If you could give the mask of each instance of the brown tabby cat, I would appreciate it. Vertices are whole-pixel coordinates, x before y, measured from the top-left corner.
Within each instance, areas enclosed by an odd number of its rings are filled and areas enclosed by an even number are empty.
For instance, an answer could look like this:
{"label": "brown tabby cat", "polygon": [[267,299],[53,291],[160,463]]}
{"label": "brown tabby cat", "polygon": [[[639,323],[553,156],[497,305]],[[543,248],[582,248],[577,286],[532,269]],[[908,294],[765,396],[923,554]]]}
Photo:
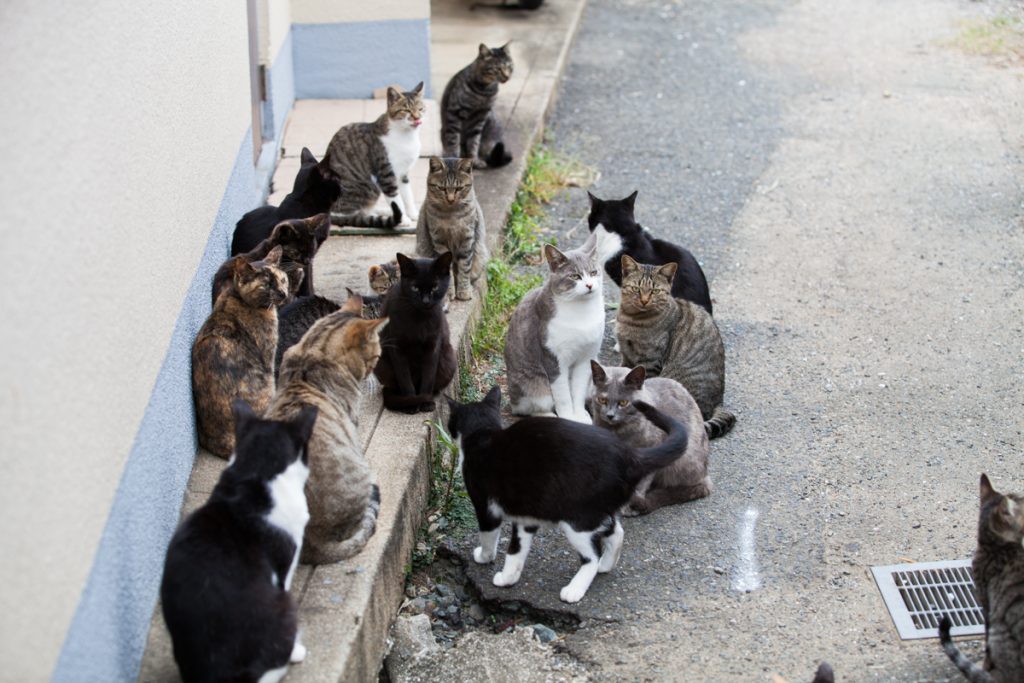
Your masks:
{"label": "brown tabby cat", "polygon": [[674,262],[659,266],[639,264],[628,255],[622,255],[621,303],[617,319],[617,333],[623,366],[632,367],[643,365],[649,375],[669,377],[681,383],[694,398],[704,418],[707,435],[713,439],[728,433],[735,423],[735,416],[722,408],[725,377],[725,359],[724,346],[715,321],[703,308],[688,301],[671,297],[671,287],[678,265]]}
{"label": "brown tabby cat", "polygon": [[376,293],[382,295],[387,293],[391,286],[398,282],[400,278],[400,270],[397,260],[393,260],[386,263],[371,265],[368,270],[368,279],[370,288]]}
{"label": "brown tabby cat", "polygon": [[381,354],[379,335],[388,319],[364,320],[359,317],[363,302],[359,296],[351,296],[339,310],[320,319],[284,354],[279,375],[279,388],[266,412],[269,420],[291,420],[307,406],[317,407],[319,414],[307,447],[310,473],[305,489],[310,518],[306,528],[300,561],[307,564],[333,563],[357,554],[374,533],[380,500],[379,492],[364,456],[358,428],[359,407],[364,379],[370,375]]}
{"label": "brown tabby cat", "polygon": [[1024,496],[1000,493],[993,488],[987,476],[982,474],[980,480],[980,508],[978,528],[978,544],[973,558],[972,569],[978,598],[986,619],[986,653],[983,667],[979,667],[964,656],[950,639],[951,620],[945,615],[939,626],[940,641],[946,653],[971,683],[1019,683],[1024,680]]}
{"label": "brown tabby cat", "polygon": [[287,298],[289,289],[286,275],[278,267],[283,249],[279,246],[271,250],[265,259],[251,263],[243,259],[236,260],[230,283],[217,299],[212,312],[198,333],[192,349],[192,383],[200,445],[216,455],[228,459],[234,448],[235,433],[231,405],[234,399],[243,398],[258,415],[265,409],[274,393],[274,364],[278,333],[277,307]]}

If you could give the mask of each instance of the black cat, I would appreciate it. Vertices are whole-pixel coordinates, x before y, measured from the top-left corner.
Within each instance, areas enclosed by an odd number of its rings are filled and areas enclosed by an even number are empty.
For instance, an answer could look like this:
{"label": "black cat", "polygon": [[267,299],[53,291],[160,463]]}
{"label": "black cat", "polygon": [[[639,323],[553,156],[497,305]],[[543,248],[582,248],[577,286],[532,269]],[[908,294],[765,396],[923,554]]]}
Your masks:
{"label": "black cat", "polygon": [[308,408],[288,422],[259,419],[242,400],[233,405],[236,442],[234,458],[224,470],[208,501],[184,521],[169,543],[160,592],[165,621],[172,639],[174,656],[183,681],[234,681],[281,680],[290,662],[302,661],[307,651],[298,639],[297,608],[289,590],[309,515],[303,488],[309,473],[306,449],[317,415],[317,408]]}
{"label": "black cat", "polygon": [[412,259],[402,254],[397,254],[401,276],[399,282],[391,287],[384,297],[381,314],[390,321],[380,335],[383,353],[373,372],[383,386],[383,404],[390,409],[409,413],[433,411],[434,407],[433,397],[449,384],[457,368],[455,353],[449,341],[449,328],[443,308],[451,277],[452,252],[448,252],[434,259]]}
{"label": "black cat", "polygon": [[262,206],[246,213],[236,224],[231,247],[231,256],[248,252],[270,236],[275,226],[285,220],[295,218],[306,218],[315,214],[330,212],[331,205],[337,200],[342,191],[326,160],[318,162],[308,148],[303,148],[301,154],[301,165],[294,182],[292,191],[281,201],[280,206]]}
{"label": "black cat", "polygon": [[695,257],[686,249],[666,241],[651,237],[634,219],[634,205],[638,192],[634,192],[623,200],[602,200],[587,192],[591,202],[591,209],[588,218],[590,232],[598,231],[599,259],[603,261],[605,270],[615,283],[622,286],[621,257],[625,253],[641,264],[660,265],[675,262],[679,264],[672,285],[672,296],[690,301],[702,307],[712,315],[712,305],[706,277]]}
{"label": "black cat", "polygon": [[559,526],[583,564],[559,595],[564,602],[577,602],[583,597],[597,573],[612,571],[618,560],[624,536],[618,513],[627,504],[642,478],[673,463],[685,451],[688,435],[685,426],[644,402],[637,402],[634,407],[667,434],[663,442],[651,448],[635,449],[607,429],[556,417],[527,417],[504,429],[500,412],[500,389],[495,385],[482,402],[463,405],[450,401],[449,435],[459,443],[463,458],[463,477],[478,520],[480,544],[472,553],[476,563],[488,563],[495,558],[503,518],[512,520],[512,533],[503,569],[492,578],[496,586],[511,586],[519,580],[534,535],[542,524]]}

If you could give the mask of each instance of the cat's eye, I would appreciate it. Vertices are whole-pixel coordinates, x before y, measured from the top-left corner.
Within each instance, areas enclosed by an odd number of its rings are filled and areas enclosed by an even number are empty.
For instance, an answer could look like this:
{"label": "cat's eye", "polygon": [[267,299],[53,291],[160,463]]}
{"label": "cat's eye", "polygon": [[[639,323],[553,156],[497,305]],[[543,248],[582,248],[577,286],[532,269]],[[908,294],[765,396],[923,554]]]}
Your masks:
{"label": "cat's eye", "polygon": [[596,270],[594,270],[590,272],[591,277],[592,276],[596,276],[598,275],[598,271]]}
{"label": "cat's eye", "polygon": [[439,285],[434,285],[431,290],[432,293],[436,293],[438,291],[439,287]]}
{"label": "cat's eye", "polygon": [[629,405],[629,401],[627,400],[619,400],[618,403],[619,407],[625,407]]}
{"label": "cat's eye", "polygon": [[419,291],[419,287],[416,285],[410,285],[410,289],[414,292],[418,292]]}
{"label": "cat's eye", "polygon": [[602,396],[603,397],[597,397],[597,402],[601,405],[606,405],[607,403],[607,398]]}
{"label": "cat's eye", "polygon": [[573,273],[568,276],[572,280],[577,281],[581,280],[581,275],[577,273]]}

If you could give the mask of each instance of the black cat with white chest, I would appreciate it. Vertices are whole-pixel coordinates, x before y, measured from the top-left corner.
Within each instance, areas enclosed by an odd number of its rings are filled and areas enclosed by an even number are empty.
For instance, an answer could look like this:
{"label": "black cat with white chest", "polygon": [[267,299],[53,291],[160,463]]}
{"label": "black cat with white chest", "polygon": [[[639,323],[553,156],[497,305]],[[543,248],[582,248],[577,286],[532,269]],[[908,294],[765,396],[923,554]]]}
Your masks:
{"label": "black cat with white chest", "polygon": [[233,405],[237,449],[206,503],[186,518],[173,537],[167,552],[160,592],[164,618],[172,639],[174,656],[184,683],[195,681],[256,681],[274,683],[286,675],[289,663],[302,662],[307,651],[298,638],[297,608],[289,590],[309,516],[304,489],[309,472],[306,449],[317,415],[315,407],[305,410],[288,422],[259,419],[242,400]]}
{"label": "black cat with white chest", "polygon": [[711,299],[705,275],[694,255],[684,248],[667,241],[652,237],[649,232],[634,220],[634,205],[638,192],[634,192],[622,200],[603,200],[588,192],[591,204],[591,209],[588,217],[589,229],[597,234],[599,261],[604,263],[605,270],[615,283],[621,287],[622,281],[621,256],[626,253],[639,264],[662,265],[672,262],[679,263],[672,284],[671,296],[692,302],[704,308],[709,314],[713,314]]}
{"label": "black cat with white chest", "polygon": [[493,576],[495,586],[510,586],[519,580],[535,534],[541,526],[558,526],[581,559],[581,567],[560,593],[562,601],[574,603],[582,599],[597,573],[611,572],[618,560],[624,536],[618,512],[630,499],[637,484],[645,476],[672,463],[684,451],[688,437],[686,427],[647,404],[637,402],[636,409],[668,435],[657,447],[634,449],[607,430],[557,417],[527,417],[504,429],[500,412],[501,391],[496,385],[480,403],[460,404],[450,400],[449,433],[458,442],[463,458],[463,477],[478,520],[480,545],[472,553],[476,563],[488,563],[495,559],[503,518],[512,521],[512,533],[503,569]]}

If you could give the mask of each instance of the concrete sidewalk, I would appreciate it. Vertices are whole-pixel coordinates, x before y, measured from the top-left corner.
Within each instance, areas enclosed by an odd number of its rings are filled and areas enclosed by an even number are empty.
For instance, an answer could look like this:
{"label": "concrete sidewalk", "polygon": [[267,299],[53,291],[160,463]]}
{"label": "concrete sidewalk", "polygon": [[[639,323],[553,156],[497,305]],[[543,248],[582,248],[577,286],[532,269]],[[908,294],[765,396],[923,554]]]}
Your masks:
{"label": "concrete sidewalk", "polygon": [[[423,415],[405,415],[383,410],[379,390],[366,387],[360,420],[365,454],[378,478],[382,500],[376,533],[358,557],[333,565],[299,566],[292,589],[300,605],[300,623],[309,653],[304,663],[290,668],[289,681],[360,681],[375,680],[386,648],[386,635],[401,602],[405,571],[429,494],[428,452],[431,437]],[[536,12],[503,11],[486,8],[471,10],[465,0],[440,0],[432,3],[432,95],[438,100],[448,79],[475,57],[480,41],[495,46],[511,40],[516,72],[502,88],[496,106],[506,125],[506,144],[515,156],[512,165],[477,173],[476,192],[485,214],[491,251],[496,248],[524,168],[527,152],[538,140],[586,0],[550,0]],[[353,121],[373,119],[384,109],[381,101],[343,101],[309,100],[297,101],[287,124],[281,159],[273,183],[270,203],[276,203],[291,187],[302,146],[307,146],[320,158],[336,128]],[[347,287],[367,292],[366,271],[369,265],[391,260],[396,252],[415,253],[415,237],[331,237],[317,255],[317,290],[321,295],[344,301]],[[159,606],[155,610],[139,680],[150,682],[179,680]],[[224,466],[224,461],[200,450],[186,494],[182,514],[187,514],[206,501]],[[471,327],[482,306],[479,293],[471,302],[452,302],[449,313],[452,342],[465,358]],[[439,152],[437,108],[430,105],[423,132],[423,157]],[[425,192],[426,158],[414,170],[414,191],[420,205]]]}

